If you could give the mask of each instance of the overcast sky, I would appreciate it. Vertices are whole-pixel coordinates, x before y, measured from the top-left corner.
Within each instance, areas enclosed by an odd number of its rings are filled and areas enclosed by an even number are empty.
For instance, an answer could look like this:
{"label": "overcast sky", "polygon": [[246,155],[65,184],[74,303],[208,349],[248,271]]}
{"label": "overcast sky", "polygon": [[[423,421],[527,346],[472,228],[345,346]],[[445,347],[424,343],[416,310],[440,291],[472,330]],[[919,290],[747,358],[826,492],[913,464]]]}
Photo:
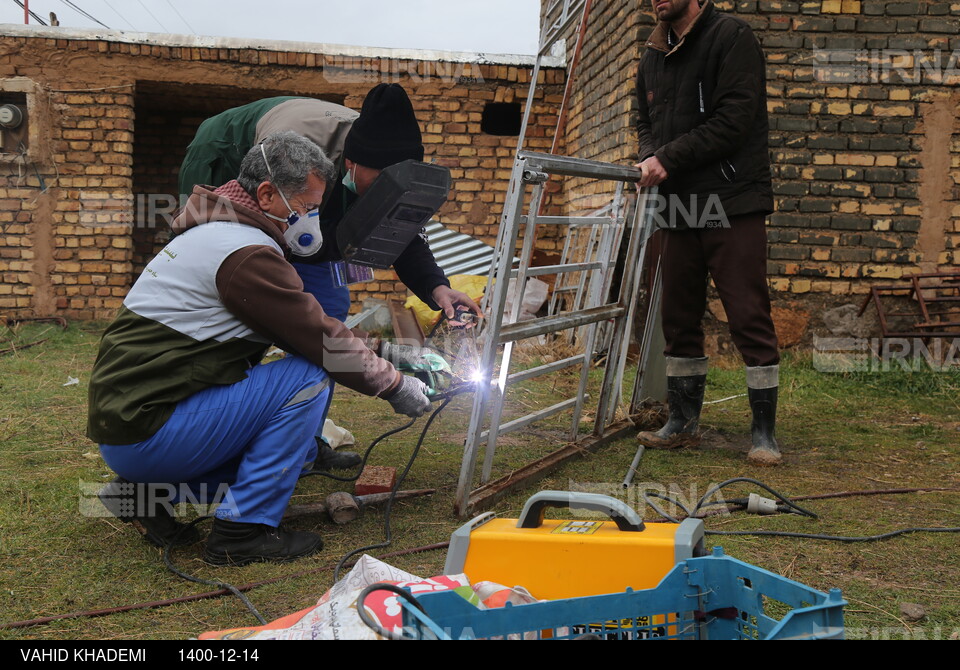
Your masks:
{"label": "overcast sky", "polygon": [[[539,0],[33,0],[29,0],[30,10],[49,24],[49,12],[55,12],[62,27],[103,28],[73,7],[79,8],[112,29],[128,31],[274,39],[382,47],[429,49],[494,53],[533,54],[537,52],[539,12]],[[0,0],[0,23],[24,23],[24,10],[13,0]]]}

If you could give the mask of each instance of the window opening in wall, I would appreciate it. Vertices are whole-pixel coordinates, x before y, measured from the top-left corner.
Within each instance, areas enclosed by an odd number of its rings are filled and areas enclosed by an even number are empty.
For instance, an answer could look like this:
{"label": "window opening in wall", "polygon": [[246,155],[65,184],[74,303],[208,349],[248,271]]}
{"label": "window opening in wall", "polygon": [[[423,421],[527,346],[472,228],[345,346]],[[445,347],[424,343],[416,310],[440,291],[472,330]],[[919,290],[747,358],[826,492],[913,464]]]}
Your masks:
{"label": "window opening in wall", "polygon": [[522,112],[520,103],[500,103],[495,102],[486,104],[483,110],[481,120],[481,131],[487,134],[501,136],[517,136],[520,132],[522,121]]}

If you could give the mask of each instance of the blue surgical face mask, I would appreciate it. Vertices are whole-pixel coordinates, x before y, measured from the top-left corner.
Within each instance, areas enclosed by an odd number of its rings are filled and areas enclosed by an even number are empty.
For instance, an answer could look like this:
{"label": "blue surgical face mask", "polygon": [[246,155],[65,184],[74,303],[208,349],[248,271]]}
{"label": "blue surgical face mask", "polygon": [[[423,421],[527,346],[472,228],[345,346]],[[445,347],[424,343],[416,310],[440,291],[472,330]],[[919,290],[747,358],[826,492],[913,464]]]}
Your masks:
{"label": "blue surgical face mask", "polygon": [[353,174],[349,168],[343,178],[342,183],[346,189],[355,194],[358,194],[357,186],[354,179]]}

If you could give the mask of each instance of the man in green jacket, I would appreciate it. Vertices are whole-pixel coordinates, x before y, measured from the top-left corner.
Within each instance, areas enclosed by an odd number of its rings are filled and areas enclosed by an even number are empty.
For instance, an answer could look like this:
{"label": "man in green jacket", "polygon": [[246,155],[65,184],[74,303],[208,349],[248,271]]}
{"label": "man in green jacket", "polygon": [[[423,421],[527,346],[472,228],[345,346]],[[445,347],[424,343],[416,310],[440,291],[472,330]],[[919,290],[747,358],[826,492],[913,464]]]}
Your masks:
{"label": "man in green jacket", "polygon": [[[291,130],[315,142],[334,163],[338,177],[332,182],[320,207],[319,223],[324,243],[318,251],[307,256],[293,254],[292,263],[308,292],[314,296],[328,315],[341,320],[346,320],[350,306],[349,289],[335,281],[336,265],[343,262],[336,240],[337,227],[348,209],[363,195],[384,168],[408,159],[422,160],[424,156],[421,134],[412,104],[403,88],[397,84],[378,84],[367,93],[360,113],[329,101],[299,97],[274,97],[230,109],[203,122],[188,149],[180,171],[179,182],[181,198],[189,196],[197,185],[219,186],[236,175],[241,158],[250,148],[272,133]],[[477,304],[463,293],[452,289],[430,250],[425,235],[414,238],[393,264],[398,277],[410,290],[433,309],[443,309],[448,317],[453,317],[458,306],[480,313]],[[355,467],[361,458],[353,452],[334,452],[318,434],[320,445],[319,462],[324,469]],[[391,360],[396,364],[416,365],[423,352],[418,348],[400,346]]]}
{"label": "man in green jacket", "polygon": [[[423,160],[424,152],[419,125],[407,94],[399,84],[378,84],[366,96],[360,113],[338,104],[313,98],[275,97],[230,109],[203,122],[188,149],[180,170],[179,187],[181,198],[189,197],[196,185],[218,186],[235,177],[242,156],[264,137],[279,131],[292,130],[316,143],[334,163],[338,174],[321,205],[320,224],[326,242],[319,252],[306,257],[295,256],[293,262],[308,289],[332,316],[345,319],[351,304],[347,287],[334,287],[331,265],[343,259],[336,244],[336,228],[349,207],[369,188],[382,169],[408,159]],[[418,235],[393,265],[399,279],[433,309],[441,309],[452,318],[458,305],[478,313],[479,308],[468,296],[451,288],[442,270],[438,267],[425,238]]]}

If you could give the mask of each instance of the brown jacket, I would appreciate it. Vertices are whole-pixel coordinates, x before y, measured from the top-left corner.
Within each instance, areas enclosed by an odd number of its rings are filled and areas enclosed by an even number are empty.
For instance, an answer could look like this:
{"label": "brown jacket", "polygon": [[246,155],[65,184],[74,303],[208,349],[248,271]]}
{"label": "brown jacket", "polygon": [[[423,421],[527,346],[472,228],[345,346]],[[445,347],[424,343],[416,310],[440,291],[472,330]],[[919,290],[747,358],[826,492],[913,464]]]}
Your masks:
{"label": "brown jacket", "polygon": [[263,216],[253,199],[234,181],[214,191],[198,186],[173,226],[180,233],[150,262],[127,296],[118,317],[105,331],[90,382],[88,436],[102,444],[131,444],[149,438],[164,424],[180,401],[207,387],[241,382],[251,365],[257,365],[271,342],[324,368],[333,380],[366,395],[389,396],[400,383],[400,374],[339,321],[326,315],[313,296],[305,292],[299,276],[284,256],[285,244],[279,227]]}
{"label": "brown jacket", "polygon": [[[285,350],[298,354],[324,368],[334,381],[366,395],[387,396],[399,383],[400,375],[389,362],[380,358],[366,346],[365,340],[358,337],[340,321],[327,315],[313,296],[304,292],[302,281],[291,264],[271,246],[247,246],[228,256],[221,265],[216,277],[217,287],[224,306],[253,331],[267,338]],[[172,225],[178,233],[208,222],[204,214],[215,211],[222,196],[199,185]],[[245,206],[242,196],[229,200],[238,222],[255,227],[269,235],[283,249],[287,248],[281,230],[258,210],[246,205],[256,205],[252,198]],[[232,182],[216,190],[235,193],[240,185]]]}

